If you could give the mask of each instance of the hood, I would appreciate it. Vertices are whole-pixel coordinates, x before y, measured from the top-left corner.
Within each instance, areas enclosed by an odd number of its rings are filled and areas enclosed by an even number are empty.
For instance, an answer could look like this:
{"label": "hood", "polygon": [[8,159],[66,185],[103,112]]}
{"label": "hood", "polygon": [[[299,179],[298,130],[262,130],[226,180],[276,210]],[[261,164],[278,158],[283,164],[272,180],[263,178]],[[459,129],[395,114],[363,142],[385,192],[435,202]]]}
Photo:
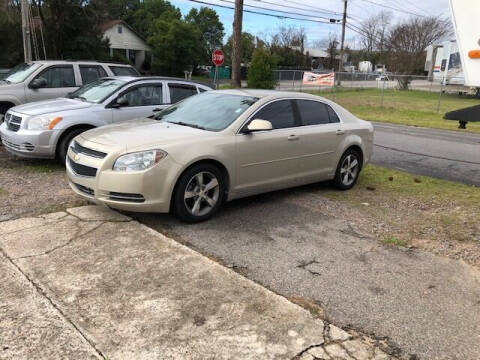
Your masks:
{"label": "hood", "polygon": [[80,101],[80,100],[64,98],[58,98],[49,100],[34,102],[23,105],[16,106],[13,111],[32,116],[35,116],[53,113],[57,113],[61,112],[87,108],[92,106],[92,103]]}
{"label": "hood", "polygon": [[161,148],[172,143],[185,142],[189,142],[194,138],[198,138],[202,136],[210,136],[212,132],[174,124],[170,123],[147,119],[138,119],[118,124],[105,126],[90,130],[80,135],[84,140],[102,145],[115,147],[126,146],[127,151],[137,151]]}

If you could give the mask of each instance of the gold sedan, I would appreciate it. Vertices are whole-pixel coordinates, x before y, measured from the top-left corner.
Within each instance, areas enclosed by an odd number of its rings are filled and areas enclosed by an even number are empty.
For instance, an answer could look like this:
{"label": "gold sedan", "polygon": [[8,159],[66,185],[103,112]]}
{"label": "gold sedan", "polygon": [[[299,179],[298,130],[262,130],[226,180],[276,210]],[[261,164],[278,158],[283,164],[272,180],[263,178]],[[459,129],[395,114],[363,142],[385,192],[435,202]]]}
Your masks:
{"label": "gold sedan", "polygon": [[223,202],[260,193],[316,182],[331,180],[333,185],[342,190],[353,188],[362,168],[371,158],[373,143],[373,128],[370,123],[359,119],[340,106],[326,99],[309,94],[259,90],[225,90],[206,92],[189,98],[158,113],[154,119],[147,119],[94,129],[80,135],[71,143],[67,159],[67,173],[72,190],[93,202],[128,211],[149,212],[173,212],[183,220],[192,222],[206,220],[216,212]]}

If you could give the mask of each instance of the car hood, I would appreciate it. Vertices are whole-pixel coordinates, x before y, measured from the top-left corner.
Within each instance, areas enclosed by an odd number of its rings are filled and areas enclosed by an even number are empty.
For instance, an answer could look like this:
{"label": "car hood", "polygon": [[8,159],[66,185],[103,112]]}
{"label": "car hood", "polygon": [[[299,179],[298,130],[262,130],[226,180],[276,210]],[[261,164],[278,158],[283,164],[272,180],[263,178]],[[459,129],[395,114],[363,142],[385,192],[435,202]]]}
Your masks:
{"label": "car hood", "polygon": [[90,130],[80,135],[86,141],[103,145],[102,146],[120,148],[118,147],[126,146],[127,151],[137,151],[146,150],[163,147],[173,143],[184,142],[189,142],[195,138],[198,139],[199,136],[210,136],[212,132],[175,124],[148,119],[137,119],[118,124],[105,126]]}
{"label": "car hood", "polygon": [[23,105],[17,106],[14,109],[14,111],[31,116],[35,116],[66,111],[69,111],[91,107],[93,104],[88,102],[84,102],[79,100],[74,99],[62,98],[58,98],[49,100],[34,102]]}

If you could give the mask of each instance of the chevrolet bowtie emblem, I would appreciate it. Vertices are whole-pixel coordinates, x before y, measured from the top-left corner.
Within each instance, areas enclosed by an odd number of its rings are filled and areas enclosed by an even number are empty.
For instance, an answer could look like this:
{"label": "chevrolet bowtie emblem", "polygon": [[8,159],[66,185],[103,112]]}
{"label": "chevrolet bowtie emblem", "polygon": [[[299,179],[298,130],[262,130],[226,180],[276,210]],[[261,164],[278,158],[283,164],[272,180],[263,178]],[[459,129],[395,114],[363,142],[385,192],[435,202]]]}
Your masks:
{"label": "chevrolet bowtie emblem", "polygon": [[74,158],[75,161],[77,161],[81,158],[80,157],[79,155],[75,155]]}

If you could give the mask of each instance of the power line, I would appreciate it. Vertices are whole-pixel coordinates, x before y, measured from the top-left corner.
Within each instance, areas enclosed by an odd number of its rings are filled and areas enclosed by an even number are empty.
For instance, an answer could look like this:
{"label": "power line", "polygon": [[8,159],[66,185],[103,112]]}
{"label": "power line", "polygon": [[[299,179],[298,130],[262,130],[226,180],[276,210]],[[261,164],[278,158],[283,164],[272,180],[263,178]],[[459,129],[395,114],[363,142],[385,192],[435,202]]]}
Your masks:
{"label": "power line", "polygon": [[[248,10],[244,9],[243,11],[249,13],[273,17],[280,19],[289,19],[301,21],[320,23],[327,24],[338,24],[337,22],[333,23],[329,21],[316,20],[312,19],[305,19],[287,16],[285,15],[278,15],[261,12],[252,10]],[[210,3],[199,0],[186,0],[188,1],[201,4],[212,6],[234,10],[234,8],[225,5],[215,4]],[[306,16],[308,15],[304,15],[302,16]]]}
{"label": "power line", "polygon": [[369,0],[361,0],[363,1],[377,6],[387,8],[395,11],[404,13],[412,15],[419,17],[426,17],[426,16],[416,13],[406,10],[402,9],[387,5],[388,4],[382,4]]}
{"label": "power line", "polygon": [[[287,5],[279,4],[272,2],[271,2],[264,0],[250,0],[248,1],[252,1],[260,3],[268,4],[284,8],[311,12],[313,10],[329,15],[337,15],[341,16],[342,15],[338,13],[333,11],[329,11],[325,9],[322,9],[314,7],[302,7]],[[248,6],[252,6],[250,5],[245,5]]]}
{"label": "power line", "polygon": [[[341,16],[342,16],[342,13],[340,12],[332,12],[332,11],[327,9],[310,6],[308,6],[312,9],[320,11],[326,11],[326,12]],[[304,4],[291,0],[289,0],[288,1],[288,3],[290,3],[298,5],[305,6]],[[283,1],[287,1],[288,0],[285,0]]]}

